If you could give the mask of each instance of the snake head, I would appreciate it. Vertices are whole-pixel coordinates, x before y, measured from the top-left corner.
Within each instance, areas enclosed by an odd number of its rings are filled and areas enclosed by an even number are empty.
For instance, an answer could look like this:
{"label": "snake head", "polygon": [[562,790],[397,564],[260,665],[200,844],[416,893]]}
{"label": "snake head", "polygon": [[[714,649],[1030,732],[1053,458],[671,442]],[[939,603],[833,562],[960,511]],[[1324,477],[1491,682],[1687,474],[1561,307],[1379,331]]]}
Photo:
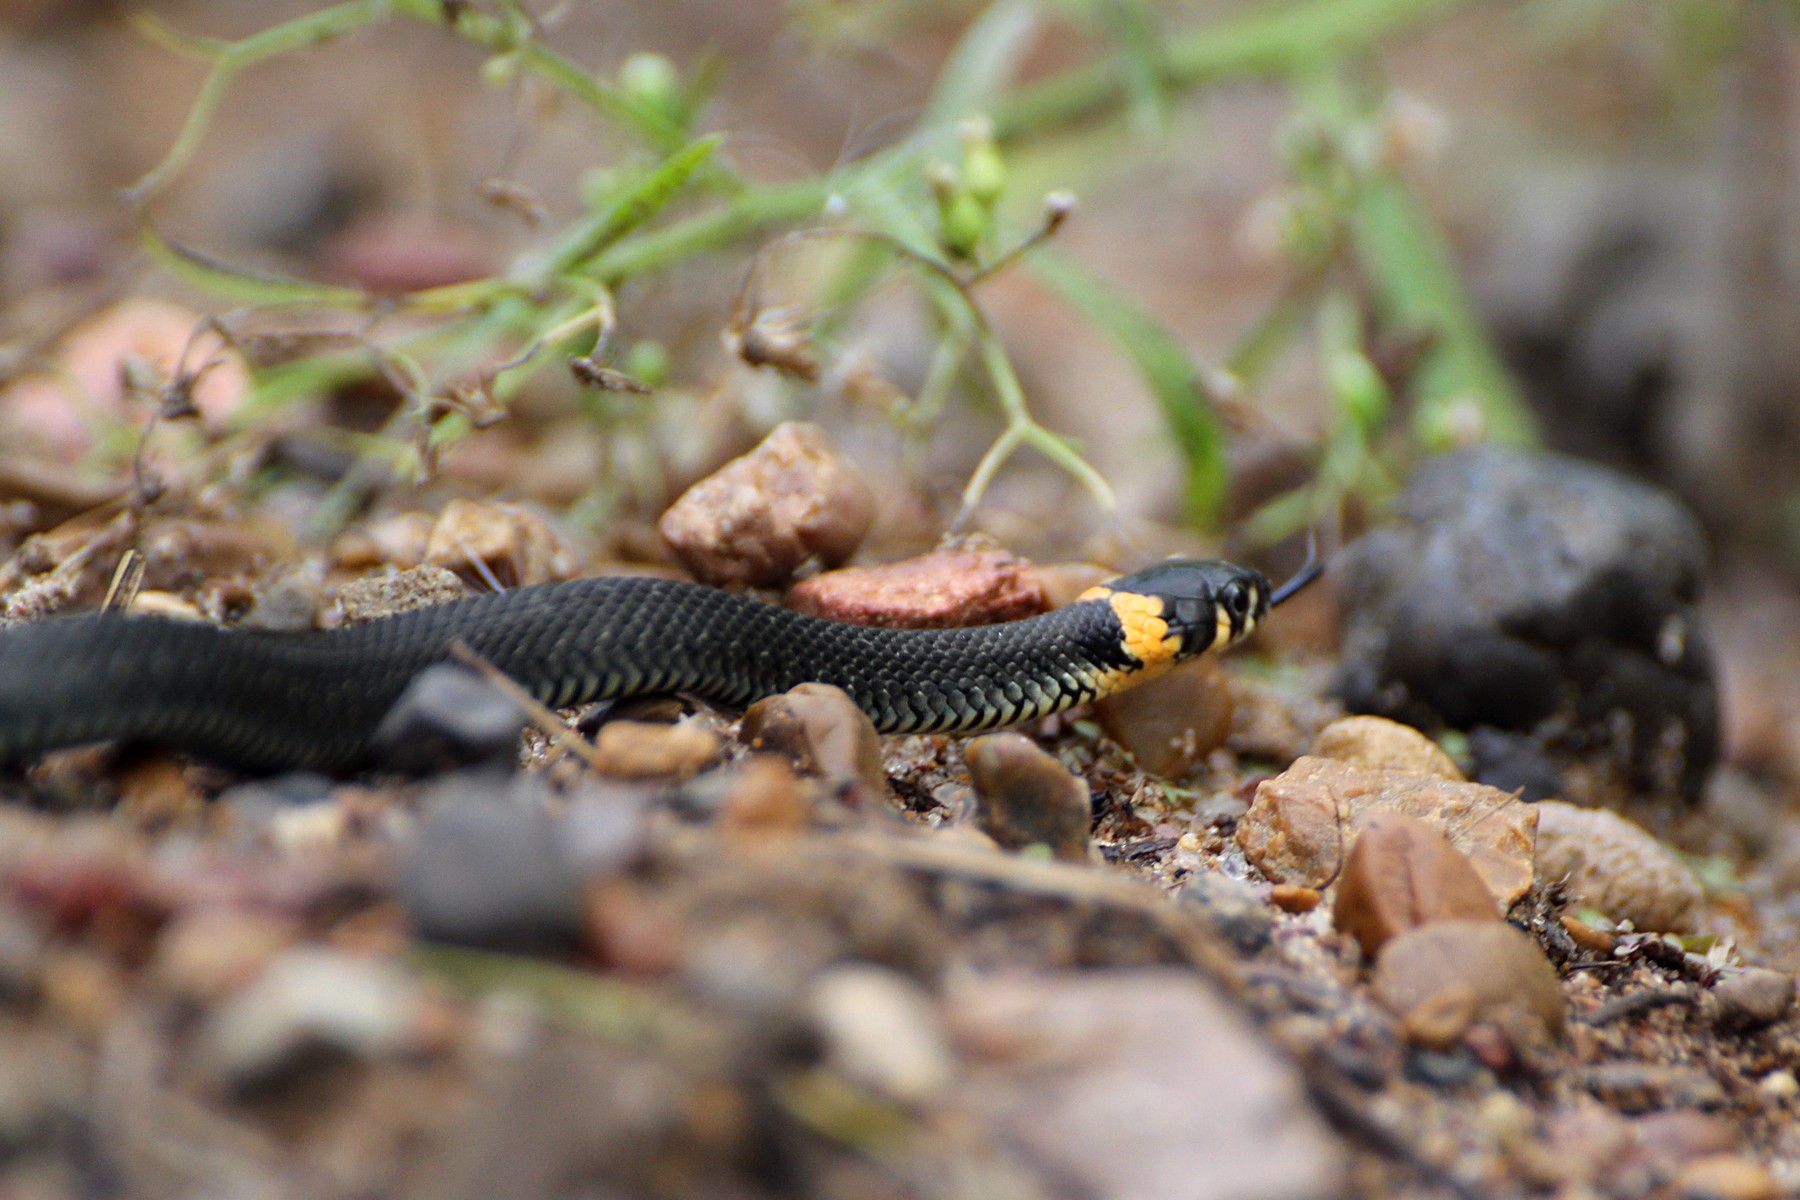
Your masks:
{"label": "snake head", "polygon": [[[1109,601],[1125,625],[1133,656],[1148,663],[1157,659],[1179,661],[1213,649],[1221,649],[1247,636],[1267,613],[1274,590],[1264,573],[1253,568],[1218,560],[1172,559],[1091,590],[1087,597]],[[1150,645],[1152,631],[1161,645]]]}

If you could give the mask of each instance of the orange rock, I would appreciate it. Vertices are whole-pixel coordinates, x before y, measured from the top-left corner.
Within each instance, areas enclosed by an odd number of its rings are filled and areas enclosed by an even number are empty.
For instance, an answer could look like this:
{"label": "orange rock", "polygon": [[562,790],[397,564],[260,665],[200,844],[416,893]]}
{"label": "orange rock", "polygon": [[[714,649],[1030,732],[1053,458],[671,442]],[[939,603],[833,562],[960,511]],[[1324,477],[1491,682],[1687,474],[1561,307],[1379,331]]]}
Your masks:
{"label": "orange rock", "polygon": [[1334,925],[1357,940],[1370,959],[1394,936],[1433,921],[1449,919],[1499,919],[1499,907],[1475,870],[1436,825],[1395,813],[1374,814],[1355,842],[1339,883],[1333,911]]}
{"label": "orange rock", "polygon": [[787,594],[786,605],[798,611],[849,622],[903,628],[944,628],[995,623],[1043,613],[1050,607],[1042,584],[1030,563],[999,550],[959,550],[938,552],[884,565],[836,570],[796,584]]}

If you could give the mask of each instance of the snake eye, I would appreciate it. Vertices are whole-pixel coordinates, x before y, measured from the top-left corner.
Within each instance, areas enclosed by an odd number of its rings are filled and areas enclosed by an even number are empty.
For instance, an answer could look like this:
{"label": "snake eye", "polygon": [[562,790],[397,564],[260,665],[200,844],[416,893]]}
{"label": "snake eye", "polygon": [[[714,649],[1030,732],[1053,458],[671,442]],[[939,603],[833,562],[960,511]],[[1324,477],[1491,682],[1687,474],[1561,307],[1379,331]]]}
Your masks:
{"label": "snake eye", "polygon": [[1242,583],[1234,582],[1225,586],[1220,592],[1219,601],[1236,621],[1240,621],[1247,614],[1249,606],[1249,592]]}

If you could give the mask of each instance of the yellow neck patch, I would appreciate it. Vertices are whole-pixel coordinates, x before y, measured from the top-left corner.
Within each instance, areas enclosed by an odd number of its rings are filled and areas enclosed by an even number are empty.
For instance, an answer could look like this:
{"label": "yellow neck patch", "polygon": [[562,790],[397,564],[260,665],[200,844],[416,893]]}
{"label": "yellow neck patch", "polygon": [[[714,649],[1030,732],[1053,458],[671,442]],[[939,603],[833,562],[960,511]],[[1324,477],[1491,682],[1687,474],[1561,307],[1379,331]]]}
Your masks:
{"label": "yellow neck patch", "polygon": [[1079,598],[1083,600],[1104,600],[1109,603],[1123,628],[1126,650],[1148,668],[1159,669],[1173,664],[1181,644],[1181,634],[1170,634],[1168,623],[1163,616],[1164,601],[1159,597],[1127,592],[1115,592],[1104,586],[1088,589]]}

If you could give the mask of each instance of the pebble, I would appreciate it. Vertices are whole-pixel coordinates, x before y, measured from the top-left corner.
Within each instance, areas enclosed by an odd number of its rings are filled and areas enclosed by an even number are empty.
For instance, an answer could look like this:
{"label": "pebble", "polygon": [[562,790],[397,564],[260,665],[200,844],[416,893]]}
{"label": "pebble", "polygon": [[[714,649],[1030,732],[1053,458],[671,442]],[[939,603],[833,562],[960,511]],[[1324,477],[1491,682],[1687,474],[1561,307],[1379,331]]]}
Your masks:
{"label": "pebble", "polygon": [[1132,1200],[1245,1200],[1249,1197],[1324,1200],[1348,1193],[1346,1150],[1306,1099],[1305,1086],[1294,1063],[1269,1045],[1239,1008],[1190,971],[1122,968],[1104,971],[960,976],[944,1008],[956,1043],[970,1061],[970,1077],[957,1093],[995,1128],[999,1142],[1037,1173],[1035,1192]]}
{"label": "pebble", "polygon": [[715,585],[783,586],[810,559],[832,568],[845,562],[861,543],[874,517],[874,495],[853,464],[836,450],[825,430],[811,423],[789,422],[776,427],[756,448],[693,485],[663,514],[657,525],[667,546],[697,580]]}
{"label": "pebble", "polygon": [[1029,562],[997,549],[963,549],[940,551],[892,563],[830,571],[795,584],[787,593],[785,605],[803,613],[854,623],[901,628],[940,628],[974,626],[1018,619],[1050,610],[1043,584]]}
{"label": "pebble", "polygon": [[1795,979],[1789,973],[1758,967],[1751,967],[1725,973],[1711,989],[1717,1006],[1713,1021],[1722,1029],[1733,1031],[1749,1031],[1764,1028],[1786,1018],[1794,1010],[1796,998]]}
{"label": "pebble", "polygon": [[[1494,1019],[1514,1037],[1560,1039],[1566,1024],[1566,1004],[1556,974],[1536,943],[1513,926],[1496,920],[1442,920],[1411,929],[1387,941],[1377,956],[1371,984],[1378,1002],[1403,1019],[1425,1007],[1425,1014],[1467,1006],[1471,1019]],[[1459,994],[1472,993],[1472,1004]]]}
{"label": "pebble", "polygon": [[1594,908],[1615,922],[1628,921],[1641,931],[1685,933],[1694,931],[1704,911],[1704,889],[1680,857],[1639,826],[1610,811],[1580,807],[1556,801],[1538,803],[1537,872],[1546,881],[1564,881],[1571,908]]}
{"label": "pebble", "polygon": [[1288,884],[1276,884],[1271,888],[1270,901],[1276,907],[1289,914],[1299,914],[1309,912],[1316,908],[1323,898],[1320,891],[1313,888]]}
{"label": "pebble", "polygon": [[1274,930],[1275,918],[1254,887],[1246,882],[1211,871],[1201,871],[1189,878],[1177,894],[1182,901],[1198,907],[1213,930],[1247,955],[1257,953],[1269,944]]}
{"label": "pebble", "polygon": [[332,564],[343,570],[366,570],[387,565],[404,570],[422,565],[436,519],[431,514],[415,511],[398,514],[347,530],[334,540],[331,549]]}
{"label": "pebble", "polygon": [[724,783],[726,789],[720,807],[720,819],[725,828],[739,832],[778,833],[796,832],[812,822],[813,811],[806,785],[784,758],[772,754],[753,754],[734,770],[727,773]]}
{"label": "pebble", "polygon": [[458,499],[450,500],[436,521],[426,545],[424,563],[451,570],[470,585],[484,590],[525,586],[570,577],[572,562],[558,534],[543,517],[516,505]]}
{"label": "pebble", "polygon": [[1011,732],[986,735],[972,740],[965,746],[965,757],[975,792],[975,815],[978,826],[1004,848],[1016,850],[1037,844],[1048,846],[1055,857],[1070,861],[1087,862],[1093,805],[1087,785],[1057,759],[1023,735]]}
{"label": "pebble", "polygon": [[203,1006],[221,1002],[250,983],[272,960],[296,941],[300,931],[294,922],[268,914],[219,907],[199,909],[182,916],[160,934],[149,967],[149,979],[166,994]]}
{"label": "pebble", "polygon": [[1093,706],[1095,715],[1106,735],[1129,752],[1137,765],[1146,773],[1165,779],[1179,779],[1200,766],[1231,735],[1236,707],[1230,682],[1214,657],[1206,656],[1189,661],[1141,684],[1102,699]]}
{"label": "pebble", "polygon": [[1314,756],[1370,769],[1399,771],[1431,776],[1460,783],[1466,779],[1454,762],[1437,744],[1413,727],[1377,716],[1349,716],[1334,721],[1318,733],[1312,752]]}
{"label": "pebble", "polygon": [[826,1064],[852,1080],[904,1105],[924,1106],[939,1098],[954,1080],[955,1066],[933,998],[909,978],[889,968],[857,963],[837,965],[824,971],[814,983],[806,1006],[824,1049]]}
{"label": "pebble", "polygon": [[439,662],[417,674],[377,727],[375,738],[379,759],[387,768],[404,773],[421,774],[480,763],[509,764],[517,760],[520,737],[528,718],[516,700],[493,682],[465,667]]}
{"label": "pebble", "polygon": [[1727,1095],[1722,1085],[1704,1068],[1692,1065],[1627,1061],[1605,1061],[1581,1068],[1572,1081],[1620,1111],[1628,1113],[1648,1113],[1664,1109],[1716,1109],[1727,1103]]}
{"label": "pebble", "polygon": [[1537,812],[1510,795],[1482,785],[1405,772],[1369,769],[1325,758],[1302,757],[1280,776],[1261,783],[1235,834],[1250,861],[1272,881],[1318,886],[1336,877],[1361,828],[1377,812],[1393,812],[1425,820],[1444,830],[1455,848],[1467,857],[1498,904],[1507,908],[1531,887]]}
{"label": "pebble", "polygon": [[759,700],[746,711],[740,725],[739,740],[753,751],[784,755],[799,772],[823,779],[831,787],[858,790],[870,797],[885,796],[888,787],[880,739],[871,720],[842,689],[826,684],[804,683],[779,696]]}
{"label": "pebble", "polygon": [[372,1059],[402,1051],[412,1043],[419,1003],[416,983],[393,962],[355,957],[316,946],[295,946],[275,957],[251,984],[207,1014],[200,1029],[196,1053],[199,1069],[231,1088],[272,1086],[311,1060],[318,1049],[332,1050],[353,1059]]}
{"label": "pebble", "polygon": [[1433,921],[1453,919],[1496,920],[1501,916],[1496,902],[1472,866],[1436,825],[1395,813],[1374,813],[1354,842],[1338,885],[1333,910],[1334,927],[1356,939],[1370,960],[1392,937]]}
{"label": "pebble", "polygon": [[413,846],[403,865],[397,891],[419,937],[429,940],[504,950],[554,949],[573,945],[581,936],[583,912],[581,882],[563,847],[564,830],[550,817],[528,787],[488,773],[467,772],[444,778],[432,786]]}
{"label": "pebble", "polygon": [[460,576],[445,568],[433,565],[419,565],[395,573],[365,576],[347,581],[338,588],[336,598],[337,608],[345,624],[352,624],[391,616],[461,599],[469,593]]}
{"label": "pebble", "polygon": [[1719,749],[1719,709],[1712,660],[1696,610],[1707,558],[1702,528],[1672,495],[1603,466],[1547,452],[1478,447],[1431,458],[1414,471],[1399,500],[1397,522],[1371,530],[1338,556],[1344,608],[1342,661],[1336,689],[1352,711],[1392,716],[1415,725],[1528,732],[1558,721],[1588,744],[1609,745],[1623,728],[1622,763],[1632,782],[1647,790],[1696,798]]}
{"label": "pebble", "polygon": [[666,724],[615,719],[601,726],[595,738],[594,766],[602,775],[623,779],[690,778],[716,763],[723,753],[724,743],[719,734],[701,725],[688,722]]}
{"label": "pebble", "polygon": [[1672,1181],[1671,1192],[1685,1200],[1774,1200],[1789,1193],[1767,1168],[1749,1159],[1733,1155],[1716,1155],[1696,1160],[1683,1166]]}

